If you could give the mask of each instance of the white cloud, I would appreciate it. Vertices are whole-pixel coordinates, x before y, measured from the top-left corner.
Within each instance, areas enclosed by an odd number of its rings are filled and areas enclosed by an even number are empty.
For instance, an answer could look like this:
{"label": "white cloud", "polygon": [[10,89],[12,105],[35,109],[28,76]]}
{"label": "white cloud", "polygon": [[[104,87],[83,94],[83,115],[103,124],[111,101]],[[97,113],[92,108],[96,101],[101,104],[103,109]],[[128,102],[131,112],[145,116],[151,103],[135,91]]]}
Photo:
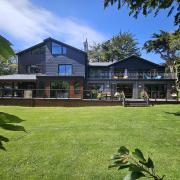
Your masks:
{"label": "white cloud", "polygon": [[0,0],[0,31],[4,32],[23,43],[24,43],[28,46],[37,43],[50,36],[80,48],[82,47],[82,43],[85,39],[87,37],[90,42],[99,42],[104,41],[106,37],[101,33],[97,31],[89,26],[81,23],[74,19],[70,18],[63,18],[58,16],[54,14],[50,11],[46,9],[38,7],[29,0]]}

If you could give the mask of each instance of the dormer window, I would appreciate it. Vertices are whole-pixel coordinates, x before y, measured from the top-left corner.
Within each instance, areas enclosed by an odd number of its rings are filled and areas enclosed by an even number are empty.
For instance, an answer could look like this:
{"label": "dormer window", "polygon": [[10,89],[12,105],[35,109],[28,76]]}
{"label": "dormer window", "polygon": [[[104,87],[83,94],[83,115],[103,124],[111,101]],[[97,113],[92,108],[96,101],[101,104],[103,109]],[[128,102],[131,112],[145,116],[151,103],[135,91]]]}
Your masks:
{"label": "dormer window", "polygon": [[63,46],[56,43],[52,42],[52,54],[55,55],[66,55],[67,51],[66,47]]}

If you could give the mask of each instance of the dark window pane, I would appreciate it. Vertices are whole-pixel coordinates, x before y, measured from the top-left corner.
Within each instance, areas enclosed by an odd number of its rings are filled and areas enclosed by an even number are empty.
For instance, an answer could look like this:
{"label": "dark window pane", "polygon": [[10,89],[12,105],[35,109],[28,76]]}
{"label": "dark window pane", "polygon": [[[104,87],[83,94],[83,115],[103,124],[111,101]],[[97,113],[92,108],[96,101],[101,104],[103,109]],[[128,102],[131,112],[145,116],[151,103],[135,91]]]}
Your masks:
{"label": "dark window pane", "polygon": [[31,74],[41,73],[42,71],[41,65],[26,65],[26,73]]}
{"label": "dark window pane", "polygon": [[69,96],[69,88],[70,86],[68,81],[54,81],[52,82],[51,83],[51,97],[56,98],[68,98]]}

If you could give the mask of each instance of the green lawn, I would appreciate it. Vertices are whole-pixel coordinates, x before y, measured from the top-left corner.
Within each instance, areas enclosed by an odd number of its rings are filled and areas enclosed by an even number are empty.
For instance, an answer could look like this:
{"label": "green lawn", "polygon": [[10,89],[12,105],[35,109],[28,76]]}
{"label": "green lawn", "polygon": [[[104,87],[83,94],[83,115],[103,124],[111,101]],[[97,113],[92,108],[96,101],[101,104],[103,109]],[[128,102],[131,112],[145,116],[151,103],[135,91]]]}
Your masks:
{"label": "green lawn", "polygon": [[7,152],[0,151],[0,180],[11,179],[25,180],[30,179],[56,179],[61,180],[65,179],[76,180],[86,179],[91,180],[107,180],[121,180],[126,171],[117,171],[114,169],[108,170],[109,160],[112,154],[115,153],[119,146],[124,145],[132,149],[138,147],[144,152],[146,156],[150,155],[154,161],[160,175],[166,174],[166,180],[180,180],[180,105],[163,105],[146,108],[101,107],[69,108],[37,108],[15,107],[0,107],[0,111],[14,116],[23,120],[22,124],[28,132],[11,132],[0,129],[0,134],[10,138],[10,142],[6,143]]}

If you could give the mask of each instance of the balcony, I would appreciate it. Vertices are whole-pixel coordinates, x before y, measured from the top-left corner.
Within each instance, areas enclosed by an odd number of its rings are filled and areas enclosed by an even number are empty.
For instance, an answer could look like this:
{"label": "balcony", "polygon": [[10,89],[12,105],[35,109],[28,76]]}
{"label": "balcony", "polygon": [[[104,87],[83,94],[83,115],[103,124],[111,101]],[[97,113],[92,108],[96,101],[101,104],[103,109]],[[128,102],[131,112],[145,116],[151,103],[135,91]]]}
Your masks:
{"label": "balcony", "polygon": [[172,73],[166,73],[158,72],[154,73],[148,72],[132,72],[120,73],[116,73],[100,72],[102,73],[94,74],[90,74],[88,75],[88,79],[103,79],[120,80],[127,80],[125,79],[132,80],[160,80],[175,79],[175,75]]}

